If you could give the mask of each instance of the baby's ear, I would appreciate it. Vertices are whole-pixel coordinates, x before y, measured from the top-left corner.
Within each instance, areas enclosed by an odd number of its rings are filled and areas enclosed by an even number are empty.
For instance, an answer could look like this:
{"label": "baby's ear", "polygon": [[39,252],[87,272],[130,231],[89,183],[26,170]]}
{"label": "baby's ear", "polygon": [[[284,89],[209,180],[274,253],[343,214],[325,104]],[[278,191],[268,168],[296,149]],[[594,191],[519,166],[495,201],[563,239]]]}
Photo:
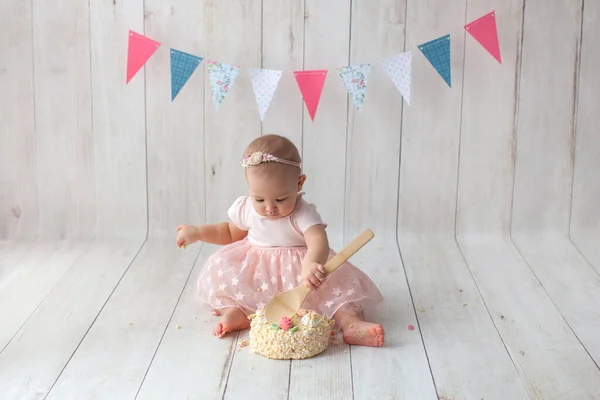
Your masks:
{"label": "baby's ear", "polygon": [[305,183],[306,179],[306,175],[303,174],[299,176],[298,181],[298,191],[301,191],[304,183]]}

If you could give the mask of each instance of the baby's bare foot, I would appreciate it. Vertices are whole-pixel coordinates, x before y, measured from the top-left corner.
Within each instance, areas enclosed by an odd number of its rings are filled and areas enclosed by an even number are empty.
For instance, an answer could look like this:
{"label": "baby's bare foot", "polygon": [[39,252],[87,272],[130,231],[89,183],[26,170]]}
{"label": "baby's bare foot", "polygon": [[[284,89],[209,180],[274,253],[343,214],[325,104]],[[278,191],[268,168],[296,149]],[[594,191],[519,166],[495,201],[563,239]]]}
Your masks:
{"label": "baby's bare foot", "polygon": [[227,333],[246,329],[250,327],[250,321],[244,312],[237,308],[226,308],[223,312],[222,316],[217,324],[216,328],[214,329],[213,334],[219,338],[221,338]]}
{"label": "baby's bare foot", "polygon": [[385,333],[383,328],[381,325],[363,321],[356,321],[343,329],[343,338],[345,343],[351,345],[357,345],[377,347],[383,346]]}

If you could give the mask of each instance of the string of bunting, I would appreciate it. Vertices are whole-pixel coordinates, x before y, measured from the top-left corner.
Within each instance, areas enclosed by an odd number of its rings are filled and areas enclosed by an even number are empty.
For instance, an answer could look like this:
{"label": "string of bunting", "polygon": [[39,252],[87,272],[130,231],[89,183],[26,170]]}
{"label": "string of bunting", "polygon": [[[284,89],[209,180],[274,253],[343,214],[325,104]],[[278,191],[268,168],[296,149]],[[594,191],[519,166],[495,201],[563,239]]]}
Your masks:
{"label": "string of bunting", "polygon": [[[390,56],[382,60],[380,65],[407,103],[410,104],[413,54],[410,50],[402,53]],[[452,88],[450,33],[417,46],[419,50],[450,88]],[[282,75],[283,71],[266,69],[249,69],[250,76],[260,119],[263,121]],[[240,67],[212,60],[206,60],[214,107],[216,112],[234,84],[240,71]],[[293,73],[310,117],[314,121],[328,69],[294,71]],[[130,81],[160,47],[160,43],[148,37],[129,30],[126,84]],[[463,26],[465,30],[502,65],[495,15],[493,11]],[[173,102],[204,58],[171,48],[170,53],[171,77],[171,99]],[[366,95],[370,64],[364,63],[340,67],[335,70],[343,82],[357,110],[362,110]]]}

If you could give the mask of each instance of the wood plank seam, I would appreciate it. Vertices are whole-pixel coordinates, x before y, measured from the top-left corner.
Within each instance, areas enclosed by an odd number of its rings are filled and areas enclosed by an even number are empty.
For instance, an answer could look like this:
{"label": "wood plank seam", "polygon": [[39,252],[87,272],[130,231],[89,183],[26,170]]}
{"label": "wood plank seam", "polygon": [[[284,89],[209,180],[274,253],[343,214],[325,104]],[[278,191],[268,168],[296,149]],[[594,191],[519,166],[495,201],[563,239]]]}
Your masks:
{"label": "wood plank seam", "polygon": [[473,273],[462,248],[459,243],[457,238],[455,235],[455,242],[458,249],[461,255],[466,267],[473,281],[485,309],[488,314],[490,321],[493,325],[500,340],[504,348],[514,367],[516,372],[519,377],[524,388],[527,392],[526,378],[521,374],[520,370],[517,366],[516,362],[508,348],[498,326],[495,321],[483,295]]}
{"label": "wood plank seam", "polygon": [[565,239],[568,240],[568,241],[585,261],[587,264],[592,270],[592,271],[600,277],[600,270],[596,270],[591,262],[580,249],[575,242],[574,242],[569,234],[568,238]]}
{"label": "wood plank seam", "polygon": [[[261,55],[260,60],[260,69],[264,68],[264,0],[261,0],[260,22],[261,33],[261,47],[260,51]],[[262,120],[260,122],[260,136],[264,135],[264,124]]]}
{"label": "wood plank seam", "polygon": [[[350,105],[350,97],[348,93],[346,95],[346,117],[345,138],[344,149],[345,153],[344,162],[344,193],[346,193],[348,180],[348,141],[349,127]],[[347,64],[350,65],[352,61],[352,38],[353,16],[353,0],[349,0],[349,13],[348,46],[348,53]],[[342,218],[342,239],[345,244],[347,242],[346,233],[347,204],[345,200],[344,203]],[[350,361],[351,359],[351,348],[350,350]]]}
{"label": "wood plank seam", "polygon": [[[303,22],[302,26],[303,28],[302,35],[303,39],[302,44],[302,70],[306,69],[305,68],[305,64],[306,42],[306,0],[302,0],[302,10]],[[305,150],[304,141],[304,131],[305,133],[304,124],[305,114],[304,105],[301,98],[301,115],[300,119],[301,125],[301,133],[300,146],[299,150],[302,160],[304,160],[304,148]]]}
{"label": "wood plank seam", "polygon": [[96,315],[77,345],[59,373],[57,375],[54,381],[47,391],[45,398],[51,393],[54,387],[61,377],[64,371],[69,364],[83,342],[94,325],[97,319],[101,314],[105,307],[112,297],[115,291],[127,273],[129,269],[134,263],[143,248],[146,244],[146,240],[144,240],[131,260],[129,264],[125,269],[109,295]]}
{"label": "wood plank seam", "polygon": [[[461,167],[460,169],[462,135],[464,98],[464,84],[466,80],[465,78],[466,58],[466,52],[463,56],[463,59],[461,76],[463,77],[461,80],[461,90],[459,127],[457,154],[457,165],[456,182],[455,199],[454,222],[454,239],[458,246],[456,239],[457,223],[458,219],[459,197],[460,175]],[[466,25],[468,10],[468,3],[465,3],[465,9],[464,22]],[[466,44],[467,36],[466,32],[463,32],[463,49],[466,49]]]}
{"label": "wood plank seam", "polygon": [[[151,233],[150,208],[150,187],[149,166],[148,135],[148,113],[147,90],[148,88],[146,80],[146,66],[144,65],[142,69],[144,85],[143,95],[144,107],[144,150],[146,154],[145,161],[146,196],[146,237],[143,244],[145,245]],[[142,31],[145,36],[146,34],[146,5],[145,0],[142,0]],[[137,258],[137,253],[135,258]]]}
{"label": "wood plank seam", "polygon": [[[27,322],[40,306],[43,302],[45,298],[34,308],[32,312],[23,323],[19,328],[7,342],[5,346],[1,349],[0,350],[0,355],[2,354],[21,330],[27,323]],[[23,258],[27,252],[23,252],[19,258],[15,261],[15,265],[19,265],[20,262]],[[38,243],[38,239],[33,243],[32,247],[33,246]]]}
{"label": "wood plank seam", "polygon": [[573,100],[572,115],[570,152],[571,156],[571,188],[569,208],[568,231],[569,240],[572,242],[571,237],[571,225],[573,205],[573,194],[575,171],[576,144],[577,136],[577,131],[579,103],[580,76],[581,74],[581,53],[583,37],[584,2],[584,0],[581,0],[581,6],[579,28],[579,37],[577,42],[573,83]]}
{"label": "wood plank seam", "polygon": [[[395,229],[396,245],[398,250],[403,267],[404,267],[404,262],[400,249],[399,240],[400,222],[399,224],[400,202],[400,187],[402,160],[402,143],[403,127],[403,123],[399,123],[399,137],[400,135],[398,158],[398,166],[396,188],[395,193],[397,194],[396,198],[396,202]],[[405,110],[404,99],[401,103],[401,108],[400,112],[401,116],[401,121],[404,121],[404,114]],[[405,7],[404,11],[405,21],[406,23],[406,18],[408,11],[408,6],[409,0],[405,0]],[[404,33],[403,51],[406,51],[407,34]],[[411,301],[413,301],[413,308],[414,306],[414,302],[411,295]],[[406,33],[406,25],[403,30]],[[406,278],[408,283],[407,276]]]}
{"label": "wood plank seam", "polygon": [[[179,305],[185,289],[190,282],[190,279],[193,273],[195,268],[191,267],[187,278],[185,282],[182,286],[181,291],[167,322],[164,330],[153,354],[147,367],[143,377],[140,382],[138,389],[134,398],[137,398],[145,380],[150,369],[151,369],[153,362],[160,347],[163,341],[165,335],[172,321],[174,315]],[[201,244],[192,265],[195,265],[197,262],[201,252],[204,245],[205,244]]]}
{"label": "wood plank seam", "polygon": [[572,166],[571,189],[571,198],[569,212],[568,239],[572,245],[592,269],[600,276],[600,272],[595,269],[589,260],[576,244],[572,237],[573,196],[576,172],[576,164],[575,160],[577,156],[576,151],[576,144],[577,140],[580,91],[581,72],[582,64],[582,57],[581,53],[582,49],[583,41],[585,0],[581,0],[581,14],[579,39],[576,52],[576,64],[574,81],[573,118],[573,136],[571,152],[572,152]]}
{"label": "wood plank seam", "polygon": [[595,365],[600,371],[600,365],[596,361],[591,355],[588,350],[575,331],[571,326],[568,321],[564,316],[560,309],[548,292],[526,258],[525,258],[520,249],[516,244],[511,238],[512,243],[521,258],[528,267],[532,274],[538,282],[540,286],[544,291],[547,297],[552,303],[564,322],[590,358]]}
{"label": "wood plank seam", "polygon": [[[96,174],[95,163],[95,145],[94,141],[96,133],[96,129],[94,123],[94,104],[93,63],[93,51],[90,50],[88,55],[89,59],[88,65],[89,69],[89,93],[90,97],[89,101],[90,109],[90,132],[92,139],[92,156],[94,160],[93,168],[92,166],[94,178]],[[97,190],[95,187],[93,192],[95,208],[95,220],[94,231],[91,238],[92,243],[98,236],[98,231],[99,227],[98,222],[98,207]],[[87,12],[88,22],[88,45],[91,50],[92,44],[91,11],[91,7],[88,2]]]}
{"label": "wood plank seam", "polygon": [[[435,391],[439,396],[439,391],[436,383],[435,376],[432,369],[429,355],[422,331],[417,310],[415,304],[409,279],[406,270],[406,264],[401,250],[399,236],[398,234],[399,230],[397,230],[396,239],[396,243],[399,254],[406,283],[408,288],[409,294],[411,300],[413,311],[422,346],[426,357],[430,374]],[[397,221],[400,219],[396,217]]]}
{"label": "wood plank seam", "polygon": [[[353,367],[352,350],[352,346],[348,346],[348,353],[350,372],[350,384],[351,392],[354,400],[355,387],[354,386],[354,372]],[[288,396],[288,400],[289,400],[289,394]]]}
{"label": "wood plank seam", "polygon": [[[11,338],[6,344],[0,351],[1,355],[19,333],[31,318],[37,311],[54,290],[58,286],[60,282],[70,269],[88,252],[91,247],[93,243],[91,241],[86,248],[71,264],[64,272],[61,277],[55,283],[52,287],[35,307],[31,312],[29,316],[25,319],[19,328],[15,332]],[[23,257],[25,253],[19,258],[20,259]]]}
{"label": "wood plank seam", "polygon": [[239,340],[240,340],[240,330],[234,333],[235,339],[232,341],[231,346],[226,357],[226,362],[224,363],[224,367],[222,372],[220,386],[224,384],[221,400],[225,399],[226,394],[232,367],[233,366],[236,352],[235,350]]}
{"label": "wood plank seam", "polygon": [[[428,351],[424,340],[419,318],[406,269],[406,264],[400,246],[399,234],[400,230],[400,221],[399,217],[400,209],[400,188],[402,161],[402,137],[404,124],[400,122],[398,130],[400,138],[399,145],[397,178],[395,194],[397,194],[396,198],[395,233],[395,243],[399,256],[404,276],[412,306],[413,311],[413,315],[415,319],[419,333],[422,348],[426,359],[429,372],[435,393],[439,396],[439,392],[434,374],[432,369]],[[404,121],[405,105],[403,99],[400,106],[401,121]],[[406,28],[405,24],[403,42],[403,51],[406,51],[407,41]],[[408,7],[409,1],[406,0],[404,4],[404,11],[405,23],[408,13]],[[352,388],[354,393],[354,384],[352,380]],[[352,368],[352,357],[350,364]],[[352,354],[350,348],[350,358]]]}
{"label": "wood plank seam", "polygon": [[[517,367],[515,360],[512,356],[502,336],[498,327],[493,318],[489,308],[469,264],[462,248],[459,243],[457,236],[458,222],[459,195],[461,170],[460,165],[462,145],[461,147],[463,132],[464,100],[465,68],[467,63],[463,61],[462,67],[461,94],[461,100],[457,156],[458,162],[455,196],[456,194],[453,236],[454,242],[460,253],[463,261],[467,269],[490,320],[506,353],[510,359],[516,372],[519,377],[524,388],[526,391],[526,383],[524,378]],[[520,73],[520,65],[523,61],[519,54],[522,47],[524,19],[524,11],[521,19],[521,45],[517,51],[517,61],[516,76],[516,85],[518,85]],[[466,48],[467,33],[463,31],[463,49]],[[465,6],[465,13],[464,22],[467,23],[468,13],[468,2]],[[515,100],[515,113],[518,109],[518,105]],[[514,120],[516,125],[518,120],[515,114]],[[516,140],[514,140],[513,145],[516,149]],[[525,0],[523,1],[523,12],[525,6]],[[466,53],[462,56],[466,59]],[[515,91],[516,97],[519,91]],[[511,195],[511,201],[515,197]],[[515,127],[514,132],[517,132]]]}
{"label": "wood plank seam", "polygon": [[[288,381],[287,400],[289,400],[290,396],[290,392],[292,377],[292,364],[293,360],[290,360],[289,366]],[[351,365],[350,366],[351,368]]]}
{"label": "wood plank seam", "polygon": [[512,163],[512,188],[510,196],[510,211],[508,227],[508,236],[512,239],[512,229],[515,201],[514,203],[516,180],[516,162],[517,144],[519,128],[520,94],[521,96],[521,81],[523,62],[523,58],[522,51],[524,43],[525,14],[526,6],[526,0],[523,0],[521,13],[522,19],[521,18],[520,39],[518,42],[517,57],[515,72],[515,91],[514,108],[513,139],[511,147]]}
{"label": "wood plank seam", "polygon": [[[37,93],[36,87],[35,68],[36,63],[35,61],[34,28],[34,22],[33,12],[34,14],[33,0],[31,3],[31,13],[30,17],[31,27],[31,44],[32,78],[32,90],[33,98],[31,102],[32,103],[33,129],[33,133],[35,136],[37,129],[37,110],[35,98],[35,93]],[[34,184],[36,188],[37,223],[37,227],[34,238],[36,239],[34,244],[37,244],[37,240],[40,236],[40,202],[39,187],[38,183],[39,181],[37,163],[36,163],[33,175],[35,180]],[[36,148],[36,152],[35,156],[37,157],[37,145]]]}

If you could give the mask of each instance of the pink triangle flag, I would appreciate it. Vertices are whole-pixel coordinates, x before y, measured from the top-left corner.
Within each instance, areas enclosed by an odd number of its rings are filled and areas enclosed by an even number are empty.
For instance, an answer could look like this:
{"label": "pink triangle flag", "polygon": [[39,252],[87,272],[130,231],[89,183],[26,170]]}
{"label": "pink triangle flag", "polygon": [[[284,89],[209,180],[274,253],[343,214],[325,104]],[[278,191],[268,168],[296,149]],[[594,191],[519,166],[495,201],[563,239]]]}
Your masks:
{"label": "pink triangle flag", "polygon": [[327,73],[327,70],[311,70],[307,71],[295,71],[294,74],[299,88],[301,92],[306,106],[312,120],[314,121],[314,118],[318,105]]}
{"label": "pink triangle flag", "polygon": [[493,11],[471,22],[464,27],[470,35],[480,43],[501,65],[502,63],[499,45],[495,13],[494,11]]}
{"label": "pink triangle flag", "polygon": [[251,81],[255,95],[256,100],[261,121],[263,121],[267,110],[270,104],[277,87],[282,71],[277,70],[259,69],[251,69],[250,73]]}
{"label": "pink triangle flag", "polygon": [[130,30],[129,33],[128,47],[127,70],[126,83],[128,83],[160,46],[161,44],[149,38]]}
{"label": "pink triangle flag", "polygon": [[411,83],[412,51],[401,53],[387,58],[382,61],[382,67],[406,101],[410,105]]}

